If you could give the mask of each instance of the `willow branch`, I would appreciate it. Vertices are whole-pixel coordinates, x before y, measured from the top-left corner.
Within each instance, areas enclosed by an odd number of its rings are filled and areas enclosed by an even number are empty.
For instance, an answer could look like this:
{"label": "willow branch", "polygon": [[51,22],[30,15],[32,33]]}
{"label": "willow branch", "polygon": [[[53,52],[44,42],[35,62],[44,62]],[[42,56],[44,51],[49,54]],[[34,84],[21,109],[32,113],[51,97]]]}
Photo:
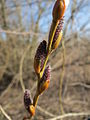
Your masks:
{"label": "willow branch", "polygon": [[7,119],[8,120],[12,120],[10,116],[6,113],[2,106],[0,104],[0,109],[2,113]]}
{"label": "willow branch", "polygon": [[90,112],[84,113],[86,112],[81,112],[83,113],[70,113],[59,116],[52,118],[46,120],[59,120],[64,118],[73,117],[83,116],[87,116],[90,115]]}
{"label": "willow branch", "polygon": [[25,51],[21,59],[20,64],[20,81],[23,92],[25,91],[25,88],[22,76],[22,72],[24,59],[27,53],[30,48],[30,46],[29,44]]}
{"label": "willow branch", "polygon": [[61,114],[65,113],[64,112],[62,102],[62,88],[63,82],[64,72],[65,60],[65,52],[64,39],[62,42],[63,54],[63,60],[62,73],[60,79],[60,85],[59,96],[60,104]]}

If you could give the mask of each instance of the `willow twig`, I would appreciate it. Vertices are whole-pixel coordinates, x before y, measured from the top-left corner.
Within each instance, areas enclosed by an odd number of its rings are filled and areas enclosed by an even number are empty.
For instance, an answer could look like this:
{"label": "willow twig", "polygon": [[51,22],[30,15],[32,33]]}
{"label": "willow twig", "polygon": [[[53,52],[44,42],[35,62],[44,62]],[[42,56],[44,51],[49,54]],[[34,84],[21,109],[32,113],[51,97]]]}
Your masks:
{"label": "willow twig", "polygon": [[39,106],[37,104],[37,109],[41,111],[43,113],[51,117],[54,117],[57,116],[49,112],[44,109],[43,109]]}
{"label": "willow twig", "polygon": [[0,109],[2,113],[7,119],[8,120],[12,120],[10,116],[6,113],[2,106],[0,104]]}
{"label": "willow twig", "polygon": [[30,48],[30,46],[29,44],[25,51],[21,59],[20,64],[20,81],[23,92],[25,91],[25,88],[22,76],[23,63],[25,57],[27,53]]}
{"label": "willow twig", "polygon": [[64,113],[62,102],[62,88],[63,82],[64,72],[65,60],[65,52],[64,39],[62,42],[63,54],[63,60],[62,73],[60,79],[60,85],[59,96],[60,104],[61,114],[65,114]]}
{"label": "willow twig", "polygon": [[80,112],[82,113],[69,113],[59,116],[52,118],[46,120],[59,120],[65,118],[72,117],[85,116],[90,115],[90,112],[85,112],[87,113],[84,112]]}
{"label": "willow twig", "polygon": [[32,35],[39,36],[37,35],[41,36],[45,36],[44,35],[43,33],[36,33],[32,31],[26,32],[15,31],[9,30],[0,29],[0,33],[12,34],[17,35],[23,35],[24,36],[28,35]]}

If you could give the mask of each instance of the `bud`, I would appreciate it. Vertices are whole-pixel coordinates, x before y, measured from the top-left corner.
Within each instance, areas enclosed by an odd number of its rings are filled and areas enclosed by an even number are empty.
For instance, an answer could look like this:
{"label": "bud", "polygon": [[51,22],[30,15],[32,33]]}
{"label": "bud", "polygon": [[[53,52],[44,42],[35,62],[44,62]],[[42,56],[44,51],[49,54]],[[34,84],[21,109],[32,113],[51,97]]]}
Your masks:
{"label": "bud", "polygon": [[34,68],[36,73],[39,74],[43,67],[46,56],[47,52],[47,44],[45,40],[43,40],[38,47],[37,52],[36,50],[36,54],[34,60]]}
{"label": "bud", "polygon": [[53,20],[56,22],[61,19],[64,15],[65,11],[68,6],[69,2],[69,0],[57,0],[55,3],[52,14],[53,16]]}
{"label": "bud", "polygon": [[59,20],[63,17],[65,10],[65,4],[64,0],[57,0],[55,4],[53,10],[53,14],[52,12],[53,16],[53,20],[57,22]]}
{"label": "bud", "polygon": [[35,113],[35,107],[33,105],[33,101],[31,97],[30,91],[29,90],[25,90],[24,95],[24,104],[27,111],[33,116]]}
{"label": "bud", "polygon": [[64,21],[63,23],[64,19],[62,18],[59,22],[56,29],[55,34],[53,38],[52,47],[52,49],[56,49],[58,46],[62,38],[62,34],[63,36],[62,31],[63,25]]}
{"label": "bud", "polygon": [[29,106],[30,113],[33,117],[35,114],[35,107],[32,105]]}
{"label": "bud", "polygon": [[43,75],[40,81],[38,87],[38,91],[40,95],[44,90],[46,90],[48,88],[50,81],[50,66],[47,66],[45,70],[44,71]]}

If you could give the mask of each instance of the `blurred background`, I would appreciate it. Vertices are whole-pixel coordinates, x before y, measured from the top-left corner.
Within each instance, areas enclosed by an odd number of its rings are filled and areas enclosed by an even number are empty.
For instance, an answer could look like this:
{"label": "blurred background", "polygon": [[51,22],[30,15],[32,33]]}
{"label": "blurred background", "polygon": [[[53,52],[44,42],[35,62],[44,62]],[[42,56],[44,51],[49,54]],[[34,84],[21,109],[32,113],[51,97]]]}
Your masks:
{"label": "blurred background", "polygon": [[[0,109],[3,108],[8,115],[10,116],[12,120],[22,120],[27,113],[24,107],[23,100],[23,92],[20,81],[23,80],[25,88],[31,91],[32,97],[35,94],[37,77],[35,74],[33,66],[33,61],[36,49],[40,42],[45,39],[48,42],[48,36],[50,27],[52,20],[52,11],[55,0],[0,0],[0,105]],[[64,113],[79,112],[90,112],[90,0],[70,0],[70,4],[65,14],[65,19],[63,31],[63,39],[65,43],[65,56],[64,73],[63,82],[62,97],[62,101]],[[63,51],[61,43],[60,46],[52,54],[49,59],[49,62],[51,66],[51,80],[50,85],[47,91],[40,97],[36,111],[36,114],[33,120],[44,120],[53,118],[57,116],[61,115],[60,102],[59,103],[60,82],[62,74],[63,60]],[[62,119],[65,120],[90,120],[89,116],[83,116],[79,117],[73,117]],[[0,120],[7,120],[7,118],[3,115],[1,111],[0,112]]]}

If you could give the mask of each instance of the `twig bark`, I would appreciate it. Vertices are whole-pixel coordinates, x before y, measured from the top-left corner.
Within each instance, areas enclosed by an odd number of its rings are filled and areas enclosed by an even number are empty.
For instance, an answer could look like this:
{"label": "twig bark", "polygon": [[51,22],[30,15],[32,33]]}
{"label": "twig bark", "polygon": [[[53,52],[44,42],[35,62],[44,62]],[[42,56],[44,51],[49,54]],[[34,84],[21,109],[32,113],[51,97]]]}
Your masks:
{"label": "twig bark", "polygon": [[62,103],[62,88],[63,82],[64,72],[65,60],[65,50],[64,41],[62,41],[63,54],[63,60],[62,73],[60,77],[60,85],[59,96],[60,104],[61,114],[64,114],[64,111]]}
{"label": "twig bark", "polygon": [[12,34],[17,35],[23,35],[24,36],[28,35],[32,35],[39,36],[37,35],[41,36],[44,36],[45,34],[40,33],[36,33],[32,31],[26,32],[14,31],[8,30],[0,29],[0,33]]}
{"label": "twig bark", "polygon": [[2,106],[0,104],[0,109],[2,113],[7,119],[8,120],[12,120],[10,116],[6,113]]}
{"label": "twig bark", "polygon": [[29,44],[23,55],[20,62],[20,81],[23,92],[25,91],[25,88],[22,76],[23,63],[23,62],[27,52],[30,48],[30,46]]}
{"label": "twig bark", "polygon": [[59,120],[63,118],[72,117],[85,116],[90,115],[90,112],[84,113],[86,112],[81,112],[83,113],[70,113],[59,116],[52,118],[46,120]]}
{"label": "twig bark", "polygon": [[37,104],[37,109],[43,113],[49,116],[53,117],[57,116],[49,112],[44,109],[43,109],[39,106]]}

